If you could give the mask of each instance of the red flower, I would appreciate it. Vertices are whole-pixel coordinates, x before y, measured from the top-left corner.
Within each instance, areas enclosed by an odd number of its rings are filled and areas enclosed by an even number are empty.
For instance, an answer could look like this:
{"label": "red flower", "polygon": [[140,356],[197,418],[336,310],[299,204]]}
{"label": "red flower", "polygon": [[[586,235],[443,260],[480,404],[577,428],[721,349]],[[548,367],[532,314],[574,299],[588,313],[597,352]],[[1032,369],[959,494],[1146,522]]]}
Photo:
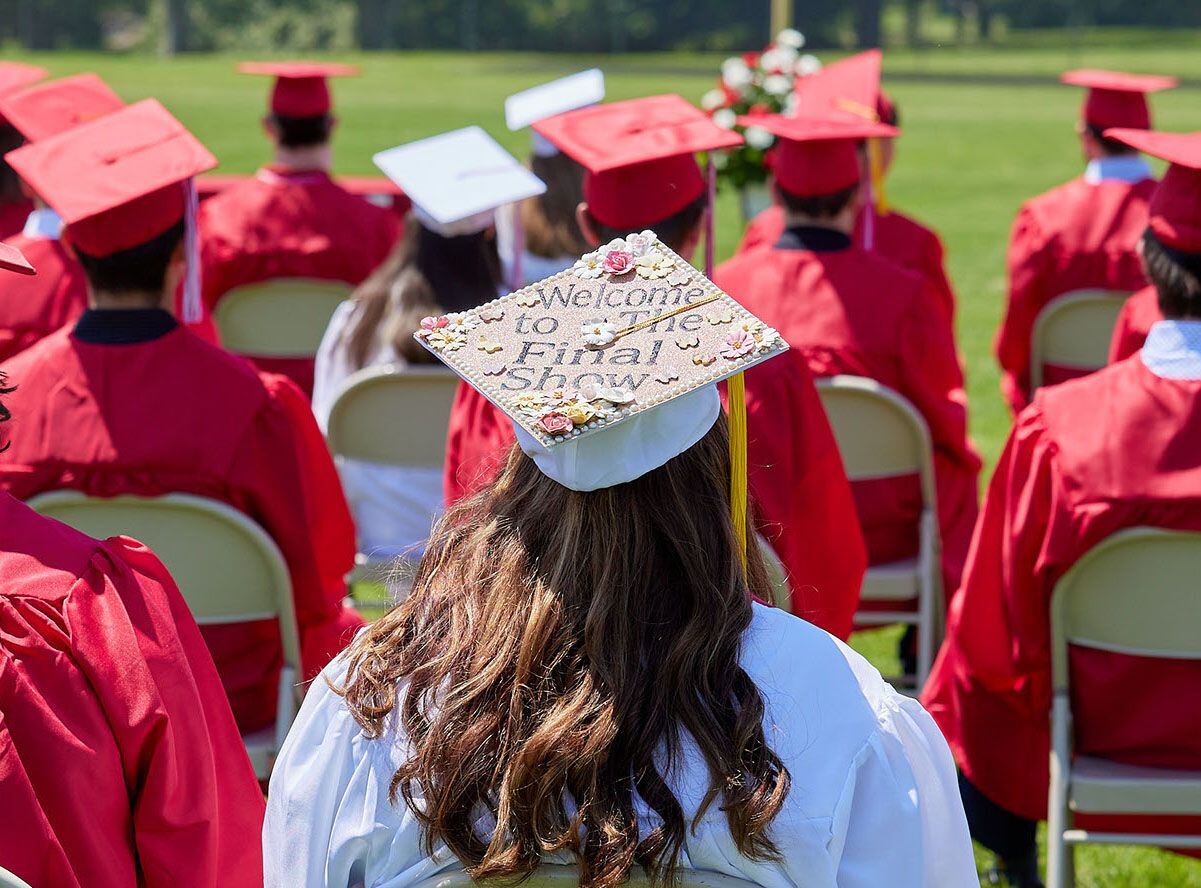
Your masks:
{"label": "red flower", "polygon": [[750,107],[748,113],[753,115],[758,114],[770,114],[771,110],[770,106],[764,103],[756,103]]}
{"label": "red flower", "polygon": [[753,68],[757,66],[760,56],[759,52],[750,51],[742,53],[742,57],[744,61],[749,67]]}
{"label": "red flower", "polygon": [[619,275],[627,272],[634,266],[634,258],[630,253],[620,250],[611,250],[605,254],[602,264],[603,269],[610,274]]}
{"label": "red flower", "polygon": [[572,420],[567,416],[561,413],[552,411],[540,417],[537,421],[537,426],[548,435],[557,436],[569,433],[574,427]]}

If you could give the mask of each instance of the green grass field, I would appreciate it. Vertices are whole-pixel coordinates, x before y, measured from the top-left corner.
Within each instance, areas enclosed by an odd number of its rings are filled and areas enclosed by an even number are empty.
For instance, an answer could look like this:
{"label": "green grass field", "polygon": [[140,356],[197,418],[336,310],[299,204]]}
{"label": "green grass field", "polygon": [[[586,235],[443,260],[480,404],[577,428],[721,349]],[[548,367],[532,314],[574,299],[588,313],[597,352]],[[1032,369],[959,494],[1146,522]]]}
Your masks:
{"label": "green grass field", "polygon": [[[1004,250],[1010,222],[1021,200],[1079,173],[1081,163],[1072,127],[1081,93],[1055,83],[1056,73],[1068,67],[1090,66],[1179,75],[1188,81],[1181,89],[1153,98],[1158,127],[1189,131],[1201,128],[1201,33],[1127,31],[1122,33],[1024,36],[1001,47],[938,48],[890,53],[885,62],[886,84],[900,104],[904,134],[890,184],[890,197],[897,206],[931,224],[943,235],[959,300],[958,337],[967,370],[972,432],[989,466],[1000,450],[1011,421],[999,396],[991,343],[1004,299]],[[677,54],[606,57],[425,53],[357,57],[365,76],[336,84],[338,114],[337,167],[343,173],[372,173],[371,155],[382,148],[476,122],[521,156],[527,150],[526,134],[509,132],[503,125],[502,99],[514,91],[595,63],[605,68],[611,99],[672,91],[695,100],[711,85],[721,57]],[[66,53],[25,57],[60,75],[92,69],[103,75],[128,101],[156,95],[219,156],[222,172],[250,172],[267,157],[257,122],[265,105],[266,80],[235,75],[233,58],[209,56],[166,61],[146,57]],[[1201,864],[1156,851],[1121,848],[1086,848],[1079,854],[1078,883],[1083,888],[1201,888]],[[719,206],[719,258],[731,253],[742,229],[735,194],[724,193]],[[896,637],[886,630],[861,639],[858,646],[886,669]]]}

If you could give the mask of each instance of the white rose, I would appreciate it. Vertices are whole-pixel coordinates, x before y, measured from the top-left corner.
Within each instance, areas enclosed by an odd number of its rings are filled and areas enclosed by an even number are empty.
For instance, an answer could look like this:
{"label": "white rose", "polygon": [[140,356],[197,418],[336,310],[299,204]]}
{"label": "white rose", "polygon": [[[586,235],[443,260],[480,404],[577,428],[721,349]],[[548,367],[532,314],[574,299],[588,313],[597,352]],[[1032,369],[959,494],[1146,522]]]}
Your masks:
{"label": "white rose", "polygon": [[809,54],[805,54],[798,59],[795,67],[796,73],[800,76],[809,76],[819,71],[822,67],[822,63],[816,56]]}
{"label": "white rose", "polygon": [[735,126],[737,119],[736,113],[732,109],[724,108],[714,112],[712,119],[717,126],[727,129],[731,129]]}
{"label": "white rose", "polygon": [[701,98],[700,103],[703,110],[708,111],[713,111],[724,106],[726,103],[725,93],[719,89],[712,89],[705,93]]}
{"label": "white rose", "polygon": [[776,74],[768,76],[764,82],[764,87],[765,91],[774,96],[783,96],[788,94],[792,88],[792,84],[789,78],[783,75]]}
{"label": "white rose", "polygon": [[773,144],[774,140],[774,136],[766,130],[760,127],[752,126],[745,129],[744,136],[747,144],[752,148],[760,150],[765,150]]}
{"label": "white rose", "polygon": [[775,47],[764,52],[760,57],[759,66],[763,71],[786,71],[791,70],[797,59],[797,54],[795,50],[787,47]]}
{"label": "white rose", "polygon": [[798,98],[796,92],[792,90],[785,98],[783,104],[782,113],[787,116],[796,116],[798,105]]}
{"label": "white rose", "polygon": [[788,28],[779,32],[775,39],[776,44],[798,50],[805,45],[805,38],[803,34],[796,29]]}
{"label": "white rose", "polygon": [[723,82],[732,89],[740,91],[752,83],[753,77],[751,70],[743,59],[736,57],[732,57],[723,62],[721,69],[721,74]]}

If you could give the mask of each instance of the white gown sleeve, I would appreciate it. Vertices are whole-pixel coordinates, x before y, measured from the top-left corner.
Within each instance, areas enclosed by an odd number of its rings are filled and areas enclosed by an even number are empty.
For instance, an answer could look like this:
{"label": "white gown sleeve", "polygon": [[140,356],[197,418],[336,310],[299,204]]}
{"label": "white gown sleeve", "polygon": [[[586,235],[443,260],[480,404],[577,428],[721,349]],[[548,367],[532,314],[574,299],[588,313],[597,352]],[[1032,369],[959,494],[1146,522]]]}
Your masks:
{"label": "white gown sleeve", "polygon": [[936,724],[917,701],[889,691],[877,704],[880,727],[859,752],[834,816],[831,852],[837,861],[837,885],[841,888],[867,888],[886,884],[895,888],[976,888],[979,883],[952,756]]}
{"label": "white gown sleeve", "polygon": [[337,685],[342,679],[344,664],[336,659],[313,683],[278,758],[271,777],[263,836],[265,884],[268,888],[372,886],[382,884],[381,869],[397,875],[421,866],[420,827],[400,799],[398,807],[388,801],[388,790],[394,768],[387,740],[368,740],[351,717],[343,699],[327,685],[326,675]]}
{"label": "white gown sleeve", "polygon": [[344,350],[338,348],[343,331],[354,313],[355,303],[348,299],[337,307],[321,340],[315,359],[312,405],[314,413],[323,432],[327,431],[329,416],[335,398],[343,382],[354,371],[349,366]]}

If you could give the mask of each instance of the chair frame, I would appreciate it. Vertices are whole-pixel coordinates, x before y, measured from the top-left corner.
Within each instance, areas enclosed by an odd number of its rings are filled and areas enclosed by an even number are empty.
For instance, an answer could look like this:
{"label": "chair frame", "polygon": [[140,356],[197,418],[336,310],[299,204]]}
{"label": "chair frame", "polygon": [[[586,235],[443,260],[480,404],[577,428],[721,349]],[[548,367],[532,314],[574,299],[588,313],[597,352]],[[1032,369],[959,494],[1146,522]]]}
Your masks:
{"label": "chair frame", "polygon": [[897,610],[857,612],[855,618],[857,625],[874,627],[899,623],[917,627],[917,670],[910,689],[908,676],[901,676],[897,683],[918,693],[928,678],[943,631],[945,605],[942,587],[941,562],[941,536],[938,523],[936,486],[933,459],[933,447],[928,427],[923,417],[910,401],[894,390],[870,378],[848,375],[837,375],[815,381],[823,403],[832,395],[851,394],[874,399],[887,405],[901,420],[909,425],[918,453],[917,465],[883,471],[877,474],[847,470],[851,481],[918,475],[923,503],[919,521],[919,549],[916,561],[869,566],[864,579],[860,601],[897,601],[891,596],[871,597],[872,586],[887,588],[895,578],[912,575],[917,587],[917,612]]}
{"label": "chair frame", "polygon": [[[299,629],[296,620],[291,581],[286,563],[278,547],[265,530],[243,513],[223,502],[189,494],[173,493],[151,498],[123,495],[109,498],[91,497],[74,490],[60,490],[37,495],[26,503],[36,511],[57,520],[65,510],[94,509],[99,513],[107,507],[126,508],[132,507],[160,512],[188,512],[226,526],[242,536],[257,550],[267,571],[274,599],[274,611],[206,614],[204,606],[189,594],[186,577],[176,584],[199,626],[227,625],[275,618],[279,625],[283,661],[278,686],[276,720],[272,727],[242,737],[259,780],[268,779],[276,757],[297,714],[302,696],[299,683],[302,673]],[[111,527],[103,536],[124,535],[120,527]],[[146,534],[151,538],[139,540],[154,550],[153,534]]]}
{"label": "chair frame", "polygon": [[[1045,369],[1048,362],[1063,363],[1054,360],[1054,355],[1048,355],[1048,339],[1055,326],[1063,321],[1063,316],[1087,308],[1111,311],[1113,316],[1109,328],[1111,334],[1119,312],[1130,293],[1123,291],[1095,288],[1069,291],[1056,297],[1042,308],[1035,320],[1031,338],[1030,388],[1032,392],[1044,385]],[[1106,365],[1110,338],[1105,338],[1104,353],[1099,361],[1086,364],[1061,364],[1072,368],[1090,372],[1100,369]]]}
{"label": "chair frame", "polygon": [[[700,870],[678,869],[676,885],[680,888],[756,888],[756,884],[733,876]],[[580,882],[579,870],[576,866],[542,864],[528,880],[520,883],[528,888],[577,888]],[[477,884],[462,870],[445,872],[416,883],[412,888],[474,888]],[[643,872],[636,867],[625,884],[625,888],[648,888],[651,884]],[[498,883],[482,883],[498,888]]]}
{"label": "chair frame", "polygon": [[[302,277],[281,277],[235,287],[223,295],[213,309],[212,316],[226,348],[233,353],[262,358],[310,358],[315,356],[330,319],[339,305],[351,297],[353,286],[341,281]],[[245,302],[257,299],[296,299],[302,297],[309,299],[317,298],[328,301],[329,311],[322,324],[300,334],[308,342],[301,344],[282,346],[277,343],[256,343],[241,325],[235,325],[233,319],[244,307]]]}
{"label": "chair frame", "polygon": [[[1047,888],[1067,888],[1074,885],[1074,848],[1081,844],[1133,844],[1180,848],[1201,849],[1201,836],[1094,832],[1073,827],[1073,779],[1083,762],[1073,759],[1073,722],[1070,687],[1069,645],[1151,658],[1201,660],[1201,615],[1181,613],[1179,608],[1149,605],[1145,588],[1138,597],[1142,623],[1125,619],[1128,615],[1098,611],[1095,600],[1089,610],[1077,603],[1089,597],[1091,578],[1098,574],[1113,574],[1112,560],[1128,550],[1156,545],[1186,545],[1195,549],[1195,560],[1201,570],[1201,534],[1144,527],[1136,527],[1117,532],[1093,547],[1056,583],[1051,599],[1051,640],[1052,684],[1050,778],[1048,797]],[[1160,770],[1168,780],[1181,775],[1191,782],[1201,780],[1201,771],[1181,772]],[[1095,813],[1154,813],[1133,808]],[[1188,814],[1201,815],[1200,798]]]}

